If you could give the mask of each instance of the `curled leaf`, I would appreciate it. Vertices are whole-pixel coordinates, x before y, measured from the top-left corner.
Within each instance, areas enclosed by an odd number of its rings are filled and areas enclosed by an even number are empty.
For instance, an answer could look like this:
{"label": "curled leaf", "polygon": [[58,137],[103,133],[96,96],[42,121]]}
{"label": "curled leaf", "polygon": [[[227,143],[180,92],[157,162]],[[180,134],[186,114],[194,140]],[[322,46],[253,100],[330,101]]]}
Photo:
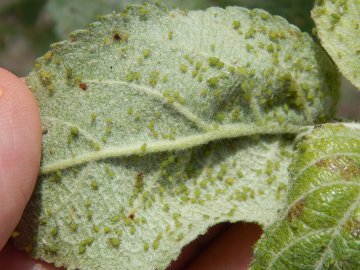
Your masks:
{"label": "curled leaf", "polygon": [[284,217],[282,221],[277,222],[268,229],[263,237],[258,243],[255,250],[255,258],[251,269],[317,269],[360,269],[360,129],[360,125],[352,125],[348,127],[341,124],[328,124],[314,130],[305,140],[298,145],[298,150],[290,167],[291,181],[287,201],[288,205],[284,213]]}
{"label": "curled leaf", "polygon": [[285,134],[299,132],[303,125],[325,120],[333,116],[338,96],[337,74],[330,60],[313,42],[310,37],[280,18],[259,10],[250,11],[242,8],[212,9],[194,12],[168,11],[160,5],[130,6],[124,13],[102,17],[87,30],[74,32],[69,40],[53,45],[51,50],[38,60],[27,80],[41,108],[43,127],[43,157],[40,177],[34,194],[18,227],[19,236],[15,238],[16,244],[36,257],[73,269],[163,269],[177,257],[182,247],[206,231],[209,226],[224,221],[252,221],[267,226],[277,218],[277,210],[283,206],[283,196],[287,187],[287,169],[292,153],[292,140],[284,138]]}
{"label": "curled leaf", "polygon": [[360,7],[360,0],[345,0],[341,1],[317,0],[314,8],[312,12],[312,16],[316,24],[318,34],[324,47],[332,58],[335,61],[343,75],[348,79],[360,90]]}

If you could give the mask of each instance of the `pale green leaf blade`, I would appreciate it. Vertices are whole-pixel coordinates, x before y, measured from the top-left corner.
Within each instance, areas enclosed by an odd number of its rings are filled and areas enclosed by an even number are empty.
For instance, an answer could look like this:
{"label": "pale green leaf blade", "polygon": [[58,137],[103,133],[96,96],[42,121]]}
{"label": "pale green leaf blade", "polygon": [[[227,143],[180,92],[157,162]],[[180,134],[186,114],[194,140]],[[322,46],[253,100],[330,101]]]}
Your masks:
{"label": "pale green leaf blade", "polygon": [[306,136],[304,141],[299,144],[295,158],[290,167],[291,180],[287,202],[288,206],[284,212],[284,217],[282,221],[277,222],[268,229],[263,237],[258,243],[255,250],[255,258],[251,269],[274,269],[278,270],[285,269],[338,269],[347,270],[360,268],[360,136],[360,125],[327,124],[314,130],[311,134]]}
{"label": "pale green leaf blade", "polygon": [[170,11],[156,6],[132,6],[122,14],[110,15],[91,25],[89,30],[78,31],[70,36],[70,40],[52,46],[52,50],[39,59],[27,80],[40,106],[44,128],[42,172],[34,195],[18,228],[17,244],[38,258],[71,268],[98,269],[140,269],[164,269],[179,253],[181,248],[212,225],[224,221],[252,221],[267,226],[277,219],[277,210],[283,207],[283,197],[287,184],[287,168],[292,150],[291,143],[282,138],[281,134],[296,133],[306,124],[324,121],[334,115],[338,97],[338,78],[331,61],[309,36],[279,17],[273,17],[261,10],[250,11],[233,7],[225,10],[218,8],[194,12]]}
{"label": "pale green leaf blade", "polygon": [[[247,138],[224,141],[191,150],[149,155],[141,158],[124,158],[98,162],[95,170],[93,162],[78,169],[61,172],[61,177],[54,175],[40,178],[36,191],[17,230],[21,234],[15,239],[17,246],[26,250],[35,257],[72,269],[164,269],[179,255],[181,248],[205,232],[213,225],[223,222],[235,222],[241,220],[267,225],[275,221],[278,210],[282,208],[287,187],[287,170],[292,152],[291,140],[284,140],[279,137],[261,137],[261,141]],[[113,246],[112,240],[120,241],[119,246]]]}
{"label": "pale green leaf blade", "polygon": [[330,0],[318,0],[312,12],[312,16],[316,24],[318,34],[323,46],[338,66],[343,75],[359,89],[360,89],[360,0],[328,1]]}

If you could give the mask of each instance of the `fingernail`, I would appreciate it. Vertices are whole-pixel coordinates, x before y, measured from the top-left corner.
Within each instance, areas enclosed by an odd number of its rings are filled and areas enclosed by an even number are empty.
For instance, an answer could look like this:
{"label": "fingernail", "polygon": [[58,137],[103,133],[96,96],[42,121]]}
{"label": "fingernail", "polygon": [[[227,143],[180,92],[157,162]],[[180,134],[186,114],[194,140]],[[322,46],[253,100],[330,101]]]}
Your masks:
{"label": "fingernail", "polygon": [[0,99],[3,95],[3,91],[0,87]]}

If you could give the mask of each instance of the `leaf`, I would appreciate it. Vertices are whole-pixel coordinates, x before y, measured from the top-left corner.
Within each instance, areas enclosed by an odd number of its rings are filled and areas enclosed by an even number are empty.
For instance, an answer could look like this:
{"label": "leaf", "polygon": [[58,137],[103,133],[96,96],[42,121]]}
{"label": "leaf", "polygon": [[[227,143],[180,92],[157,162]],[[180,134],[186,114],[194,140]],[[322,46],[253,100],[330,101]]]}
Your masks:
{"label": "leaf", "polygon": [[360,89],[360,22],[360,0],[346,0],[340,1],[318,0],[312,12],[312,16],[316,24],[318,34],[323,46],[338,66],[343,75],[359,89]]}
{"label": "leaf", "polygon": [[333,116],[338,98],[338,79],[332,63],[307,34],[303,34],[284,20],[260,10],[250,11],[242,8],[212,9],[194,12],[168,11],[161,6],[146,5],[129,7],[124,13],[102,17],[87,30],[77,31],[70,36],[70,40],[53,45],[51,50],[36,62],[35,68],[27,79],[40,106],[43,124],[43,157],[40,177],[34,194],[17,229],[20,235],[15,239],[17,245],[38,258],[74,269],[163,269],[179,255],[180,249],[214,224],[226,221],[253,221],[268,227],[277,217],[277,210],[283,207],[283,199],[287,184],[287,169],[292,153],[292,139],[284,139],[285,134],[299,133],[303,125],[325,120]]}
{"label": "leaf", "polygon": [[[55,23],[55,30],[57,35],[61,38],[67,38],[69,33],[77,29],[86,27],[87,24],[95,20],[97,16],[110,13],[114,11],[119,12],[123,11],[129,4],[141,4],[147,1],[145,0],[90,0],[92,1],[84,0],[79,0],[75,1],[71,0],[49,0],[46,9],[48,13]],[[202,9],[211,5],[210,0],[164,0],[163,2],[167,4],[170,7],[178,6],[179,8],[188,9]]]}
{"label": "leaf", "polygon": [[270,227],[256,246],[255,257],[251,269],[274,269],[278,270],[285,269],[360,269],[360,130],[360,125],[327,124],[314,130],[310,135],[306,136],[304,141],[299,144],[297,152],[289,170],[291,178],[287,202],[287,207],[284,212],[284,218]]}

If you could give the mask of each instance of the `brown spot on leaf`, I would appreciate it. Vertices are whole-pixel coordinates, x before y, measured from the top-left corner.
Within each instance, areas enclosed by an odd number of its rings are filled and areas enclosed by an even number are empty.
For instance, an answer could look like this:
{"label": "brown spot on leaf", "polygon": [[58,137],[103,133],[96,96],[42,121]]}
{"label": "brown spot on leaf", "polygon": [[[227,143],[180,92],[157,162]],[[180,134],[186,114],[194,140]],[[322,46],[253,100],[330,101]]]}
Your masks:
{"label": "brown spot on leaf", "polygon": [[121,39],[121,38],[120,34],[116,33],[113,34],[113,39],[116,41],[120,41]]}
{"label": "brown spot on leaf", "polygon": [[349,219],[345,225],[345,229],[347,229],[351,234],[354,238],[359,239],[360,239],[360,221],[355,218],[351,218],[353,219]]}
{"label": "brown spot on leaf", "polygon": [[135,216],[135,212],[131,212],[128,217],[129,218],[132,220],[134,220]]}
{"label": "brown spot on leaf", "polygon": [[360,176],[360,166],[354,159],[347,157],[346,156],[347,161],[345,165],[342,167],[341,168],[340,173],[343,179],[346,180],[350,180],[355,177]]}
{"label": "brown spot on leaf", "polygon": [[305,202],[304,204],[304,199],[300,199],[302,200],[297,201],[289,210],[287,214],[286,218],[289,222],[293,222],[294,220],[299,218],[299,216],[303,213]]}
{"label": "brown spot on leaf", "polygon": [[85,83],[80,83],[79,86],[83,91],[86,91],[88,87],[89,86]]}
{"label": "brown spot on leaf", "polygon": [[119,42],[124,41],[125,43],[128,39],[128,34],[119,32],[118,31],[114,31],[112,35],[112,37],[115,42]]}
{"label": "brown spot on leaf", "polygon": [[355,160],[349,157],[339,156],[335,157],[332,157],[327,159],[321,160],[315,164],[317,167],[329,170],[333,173],[339,173],[342,179],[345,180],[350,180],[355,177],[360,176],[360,164]]}

